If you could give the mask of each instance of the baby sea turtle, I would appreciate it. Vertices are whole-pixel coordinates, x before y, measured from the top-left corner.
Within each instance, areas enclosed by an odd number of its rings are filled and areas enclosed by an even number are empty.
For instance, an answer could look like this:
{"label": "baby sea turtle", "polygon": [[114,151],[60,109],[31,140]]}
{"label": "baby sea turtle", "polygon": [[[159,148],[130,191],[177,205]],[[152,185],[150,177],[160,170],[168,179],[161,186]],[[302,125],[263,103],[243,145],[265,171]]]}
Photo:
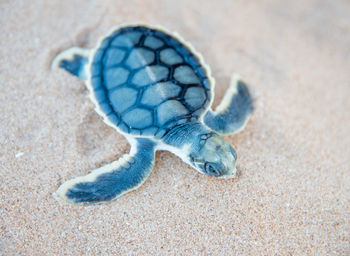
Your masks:
{"label": "baby sea turtle", "polygon": [[97,113],[101,115],[106,123],[125,136],[131,146],[130,153],[118,160],[93,171],[88,175],[70,180],[61,185],[57,192],[59,196],[70,202],[88,204],[112,200],[140,186],[146,179],[154,166],[156,150],[166,150],[172,152],[200,172],[212,177],[233,177],[236,173],[236,152],[220,135],[238,132],[243,129],[253,109],[252,99],[246,86],[239,78],[233,77],[231,84],[222,101],[215,111],[211,110],[214,94],[214,80],[208,67],[197,52],[177,34],[169,32],[163,28],[143,25],[127,25],[114,29],[100,41],[95,49],[89,50],[75,47],[64,51],[56,57],[53,64],[84,80],[90,92],[91,99],[95,103]]}

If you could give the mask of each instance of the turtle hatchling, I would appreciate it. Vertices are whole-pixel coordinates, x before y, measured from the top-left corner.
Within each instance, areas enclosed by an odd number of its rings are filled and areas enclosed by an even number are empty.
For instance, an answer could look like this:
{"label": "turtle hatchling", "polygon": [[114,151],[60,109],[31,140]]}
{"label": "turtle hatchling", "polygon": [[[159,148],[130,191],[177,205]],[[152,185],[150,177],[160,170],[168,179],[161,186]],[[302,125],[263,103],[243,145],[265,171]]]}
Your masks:
{"label": "turtle hatchling", "polygon": [[137,188],[146,180],[154,166],[156,150],[164,150],[172,152],[199,172],[212,177],[235,177],[237,153],[221,136],[227,134],[235,133],[243,129],[253,110],[253,103],[247,87],[237,76],[233,76],[231,83],[222,101],[215,110],[211,109],[214,95],[214,80],[208,67],[199,53],[176,33],[171,33],[163,28],[137,24],[120,26],[101,39],[96,48],[91,50],[74,47],[59,54],[53,62],[53,67],[59,67],[84,80],[92,100],[95,104],[97,113],[101,115],[106,123],[125,136],[131,146],[130,153],[125,155],[118,160],[93,171],[88,175],[69,180],[60,186],[57,193],[60,197],[72,203],[81,204],[89,204],[110,201]]}

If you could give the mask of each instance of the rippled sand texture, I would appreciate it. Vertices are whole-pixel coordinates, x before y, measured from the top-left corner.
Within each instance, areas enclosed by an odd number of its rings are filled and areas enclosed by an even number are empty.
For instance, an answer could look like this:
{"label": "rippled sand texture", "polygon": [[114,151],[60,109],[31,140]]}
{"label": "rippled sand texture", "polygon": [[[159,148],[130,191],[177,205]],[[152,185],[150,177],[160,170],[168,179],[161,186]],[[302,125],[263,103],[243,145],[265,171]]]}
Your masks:
{"label": "rippled sand texture", "polygon": [[[5,1],[0,2],[0,110],[0,255],[274,255],[350,255],[350,249],[350,32],[350,4],[348,0],[248,1],[116,1],[71,0],[39,1]],[[163,25],[170,30],[177,31],[203,54],[217,81],[215,107],[223,96],[232,72],[240,73],[249,84],[255,99],[256,111],[244,132],[225,138],[237,148],[240,178],[232,180],[210,178],[198,173],[172,154],[165,152],[158,153],[155,169],[142,187],[109,204],[85,207],[70,205],[57,198],[54,193],[62,182],[88,172],[118,158],[129,150],[126,140],[111,128],[105,125],[94,111],[94,107],[82,82],[61,70],[50,71],[50,63],[58,52],[71,46],[92,47],[113,26],[125,22],[140,22]]]}

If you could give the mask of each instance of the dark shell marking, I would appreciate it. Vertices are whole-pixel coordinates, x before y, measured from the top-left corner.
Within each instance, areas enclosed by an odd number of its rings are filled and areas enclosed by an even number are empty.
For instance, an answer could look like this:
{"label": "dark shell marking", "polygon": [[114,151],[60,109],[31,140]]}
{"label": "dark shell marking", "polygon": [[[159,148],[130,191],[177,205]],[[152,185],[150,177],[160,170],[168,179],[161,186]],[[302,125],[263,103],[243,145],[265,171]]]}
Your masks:
{"label": "dark shell marking", "polygon": [[139,26],[122,28],[114,32],[103,40],[100,46],[95,53],[91,66],[91,83],[95,97],[101,109],[112,123],[119,127],[122,131],[135,135],[152,136],[161,137],[175,125],[197,120],[202,113],[206,111],[210,102],[210,83],[206,71],[196,56],[182,43],[177,39],[159,30]]}

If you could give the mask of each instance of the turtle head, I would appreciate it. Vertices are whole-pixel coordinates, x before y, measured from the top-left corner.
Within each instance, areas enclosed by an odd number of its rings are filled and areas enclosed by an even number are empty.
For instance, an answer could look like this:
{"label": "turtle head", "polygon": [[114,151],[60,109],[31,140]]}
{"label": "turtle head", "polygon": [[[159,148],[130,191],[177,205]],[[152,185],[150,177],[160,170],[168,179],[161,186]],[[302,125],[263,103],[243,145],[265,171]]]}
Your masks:
{"label": "turtle head", "polygon": [[234,177],[236,174],[236,162],[237,156],[235,150],[222,138],[216,133],[211,132],[209,133],[200,135],[199,139],[191,148],[189,156],[191,164],[199,171],[209,176],[218,177]]}

